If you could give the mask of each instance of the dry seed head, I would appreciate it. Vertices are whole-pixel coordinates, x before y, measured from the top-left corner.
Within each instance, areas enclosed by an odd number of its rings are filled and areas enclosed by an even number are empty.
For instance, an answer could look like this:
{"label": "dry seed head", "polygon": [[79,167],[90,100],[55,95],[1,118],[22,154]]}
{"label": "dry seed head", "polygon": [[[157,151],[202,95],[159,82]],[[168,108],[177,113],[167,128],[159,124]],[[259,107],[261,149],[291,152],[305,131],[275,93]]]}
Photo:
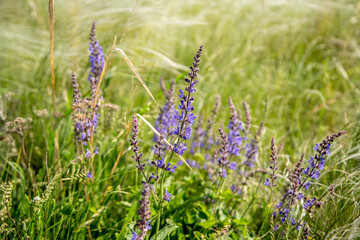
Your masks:
{"label": "dry seed head", "polygon": [[19,117],[18,117],[12,121],[6,123],[6,128],[8,133],[17,133],[22,136],[24,130],[27,129],[32,122],[32,118],[28,118],[26,119]]}
{"label": "dry seed head", "polygon": [[233,122],[237,122],[237,120],[239,120],[237,111],[235,106],[233,102],[231,97],[229,97],[228,100],[230,108],[231,115],[231,119]]}
{"label": "dry seed head", "polygon": [[258,131],[256,133],[256,139],[258,140],[262,133],[264,125],[264,121],[262,121],[259,126]]}
{"label": "dry seed head", "polygon": [[43,109],[41,110],[34,110],[35,115],[40,118],[47,118],[49,115],[47,109]]}
{"label": "dry seed head", "polygon": [[114,104],[108,103],[104,104],[103,103],[103,107],[108,109],[112,111],[117,111],[115,112],[120,111],[120,106]]}

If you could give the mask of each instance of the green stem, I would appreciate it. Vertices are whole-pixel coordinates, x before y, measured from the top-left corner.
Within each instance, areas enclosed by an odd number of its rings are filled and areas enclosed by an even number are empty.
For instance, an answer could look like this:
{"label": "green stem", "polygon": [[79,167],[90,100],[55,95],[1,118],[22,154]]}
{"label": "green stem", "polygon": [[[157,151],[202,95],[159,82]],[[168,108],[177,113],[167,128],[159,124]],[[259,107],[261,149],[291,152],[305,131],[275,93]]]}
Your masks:
{"label": "green stem", "polygon": [[[269,213],[270,208],[271,210],[271,205],[273,193],[273,188],[271,188],[271,191],[268,205],[267,206],[265,217],[267,217]],[[261,234],[261,231],[265,224],[265,220],[263,220],[262,224],[258,233],[258,235]],[[261,237],[260,238],[261,240]]]}
{"label": "green stem", "polygon": [[217,200],[215,211],[215,218],[220,205],[220,198],[219,200],[220,196],[219,198],[221,192],[222,192],[224,184],[225,184],[225,180],[226,180],[225,178],[221,178],[220,180],[218,189],[216,195],[218,199]]}
{"label": "green stem", "polygon": [[[164,182],[166,175],[166,170],[163,170],[162,174],[160,181],[160,187],[159,204],[163,203],[162,202],[162,198],[164,194]],[[159,210],[157,223],[156,232],[156,239],[157,239],[160,226],[161,216],[163,209],[162,204],[160,207],[158,204]],[[175,151],[171,151],[171,154],[165,166],[170,162],[173,156],[174,152]],[[179,140],[176,142],[179,143]]]}
{"label": "green stem", "polygon": [[159,210],[157,222],[156,233],[156,238],[155,239],[159,238],[158,237],[158,234],[160,226],[161,216],[161,212],[162,212],[160,208]]}
{"label": "green stem", "polygon": [[241,219],[245,216],[247,212],[251,207],[254,202],[256,197],[255,198],[257,191],[258,193],[258,191],[260,184],[263,180],[262,178],[261,181],[260,180],[255,191],[255,194],[253,194],[252,198],[249,204],[248,205],[248,206],[245,210],[241,216],[240,220]]}
{"label": "green stem", "polygon": [[[164,193],[164,181],[166,174],[166,170],[163,170],[163,173],[161,177],[160,188],[160,195],[159,204],[161,204],[163,195]],[[156,239],[157,239],[160,226],[161,216],[163,209],[163,207],[158,205],[159,207],[158,219],[157,223],[156,234]],[[180,128],[180,132],[181,134],[184,126],[184,123],[188,113],[188,112],[185,108],[185,115],[182,122],[181,123]],[[171,160],[174,154],[174,150],[172,150],[169,158],[165,165],[166,167]],[[176,142],[176,146],[178,146],[180,142],[180,137],[179,135],[175,141]],[[190,93],[189,91],[187,98],[187,101],[190,97]]]}
{"label": "green stem", "polygon": [[137,188],[138,182],[138,171],[136,168],[135,173],[135,191],[137,191],[137,190],[138,186]]}

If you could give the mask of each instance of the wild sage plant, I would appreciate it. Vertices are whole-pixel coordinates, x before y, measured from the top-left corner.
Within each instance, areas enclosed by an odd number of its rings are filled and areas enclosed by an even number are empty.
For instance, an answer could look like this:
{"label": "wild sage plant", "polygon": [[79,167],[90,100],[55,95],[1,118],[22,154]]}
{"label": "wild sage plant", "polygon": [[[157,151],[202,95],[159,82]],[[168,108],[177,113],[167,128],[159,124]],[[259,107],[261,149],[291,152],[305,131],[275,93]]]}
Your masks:
{"label": "wild sage plant", "polygon": [[150,195],[150,191],[151,191],[149,183],[145,182],[143,184],[143,189],[141,193],[140,207],[138,211],[140,218],[137,222],[136,226],[139,228],[140,232],[138,235],[134,230],[132,240],[141,240],[145,239],[147,231],[151,229],[150,220],[149,220],[151,215],[150,208],[150,203],[149,199]]}
{"label": "wild sage plant", "polygon": [[[345,131],[341,131],[326,137],[320,144],[316,144],[313,150],[315,151],[315,155],[310,157],[306,168],[301,165],[303,165],[304,155],[302,155],[299,161],[295,166],[289,176],[289,186],[281,200],[276,206],[277,210],[272,216],[275,218],[275,222],[274,231],[279,231],[278,235],[284,236],[288,237],[294,229],[299,230],[303,229],[303,235],[305,236],[309,234],[309,227],[304,220],[304,216],[308,215],[314,207],[319,208],[323,204],[322,197],[319,198],[307,196],[306,191],[308,191],[311,185],[311,183],[318,180],[322,171],[324,170],[326,162],[326,156],[330,154],[331,145],[335,139],[345,134]],[[300,204],[303,209],[303,216],[295,216],[294,211],[295,207]],[[271,183],[265,182],[266,185],[271,186]]]}
{"label": "wild sage plant", "polygon": [[[77,80],[76,76],[74,72],[72,74],[73,98],[73,112],[72,116],[75,124],[75,140],[81,153],[84,153],[85,158],[89,160],[89,168],[91,168],[92,160],[97,153],[98,155],[98,146],[93,150],[93,136],[98,125],[98,120],[99,116],[98,111],[99,105],[97,101],[99,98],[97,95],[99,79],[104,65],[104,54],[101,47],[96,39],[96,23],[94,22],[91,29],[90,36],[89,50],[90,52],[89,60],[90,64],[90,73],[88,78],[90,85],[91,98],[82,97]],[[89,170],[88,177],[93,176]]]}
{"label": "wild sage plant", "polygon": [[[138,140],[138,121],[136,116],[133,116],[133,124],[132,137],[130,141],[134,155],[133,157],[136,161],[138,170],[141,172],[144,178],[145,182],[150,183],[154,180],[155,182],[155,186],[153,186],[154,200],[157,205],[158,213],[156,231],[156,235],[157,237],[160,227],[161,215],[164,209],[163,202],[169,202],[171,199],[171,194],[164,185],[167,172],[174,173],[178,165],[171,165],[171,161],[174,154],[183,155],[187,149],[186,145],[183,141],[190,139],[193,125],[196,117],[193,112],[194,108],[193,104],[194,100],[193,94],[197,90],[193,87],[198,83],[197,77],[199,69],[198,67],[203,48],[201,45],[194,58],[194,61],[185,80],[187,84],[184,91],[179,89],[179,96],[180,102],[178,109],[174,109],[173,97],[174,87],[174,81],[172,81],[169,92],[165,87],[163,83],[161,85],[166,98],[165,106],[160,110],[160,114],[156,122],[155,128],[160,132],[160,136],[157,136],[153,139],[156,141],[155,150],[156,161],[151,161],[151,165],[156,168],[156,171],[149,176],[151,177],[146,177],[145,171],[145,164],[141,163],[140,160],[143,153],[139,153]],[[169,147],[164,146],[165,136],[169,137],[174,137],[174,144]],[[168,158],[164,155],[170,151]]]}

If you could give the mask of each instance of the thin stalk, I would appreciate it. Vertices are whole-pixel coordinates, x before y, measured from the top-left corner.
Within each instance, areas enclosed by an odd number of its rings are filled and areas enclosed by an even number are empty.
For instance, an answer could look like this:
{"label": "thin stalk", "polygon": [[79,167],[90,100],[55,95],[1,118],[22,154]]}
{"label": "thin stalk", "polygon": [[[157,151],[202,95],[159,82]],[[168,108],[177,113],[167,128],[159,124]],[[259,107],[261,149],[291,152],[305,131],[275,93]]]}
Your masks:
{"label": "thin stalk", "polygon": [[222,193],[223,187],[225,184],[226,178],[221,178],[219,184],[218,190],[217,191],[217,195],[216,193],[218,200],[217,198],[217,202],[215,210],[215,216],[219,208],[220,204],[220,198],[219,200],[220,196],[219,198],[221,191]]}
{"label": "thin stalk", "polygon": [[21,139],[22,149],[25,160],[27,164],[29,164],[29,160],[27,154],[25,150],[25,143],[23,135],[21,133]]}
{"label": "thin stalk", "polygon": [[[163,173],[160,182],[160,198],[159,200],[161,204],[162,200],[163,199],[161,199],[164,194],[164,182],[166,175],[166,170],[163,170]],[[160,227],[161,216],[163,209],[163,205],[159,206],[159,210],[157,223],[156,232],[156,239],[158,238],[158,234]],[[168,160],[165,165],[166,166],[171,160],[174,154],[174,151],[171,151],[171,154]],[[177,139],[177,145],[179,142],[180,138]]]}
{"label": "thin stalk", "polygon": [[[271,188],[270,198],[269,199],[269,203],[268,203],[265,215],[265,217],[267,217],[269,213],[270,208],[271,210],[271,205],[273,193],[273,188]],[[263,227],[265,224],[265,219],[262,223],[262,224],[259,230],[258,234],[261,234],[261,231]],[[261,236],[260,239],[262,238]]]}
{"label": "thin stalk", "polygon": [[[253,203],[255,200],[255,195],[257,194],[253,194],[252,200],[250,202],[244,213],[242,214],[241,219],[242,219],[250,208]],[[259,189],[260,183],[261,183],[263,179],[261,179],[261,182],[260,180],[255,191],[257,193],[258,191],[258,187]]]}
{"label": "thin stalk", "polygon": [[56,105],[55,98],[56,100],[55,89],[55,83],[54,64],[54,0],[49,0],[49,23],[50,43],[50,48],[51,66],[52,86],[52,91],[53,111],[53,115],[55,119],[56,117]]}
{"label": "thin stalk", "polygon": [[[307,217],[310,211],[315,204],[314,204],[310,206],[306,213],[300,220],[298,224],[291,229],[291,230],[287,235],[287,237],[289,233],[290,235],[298,225],[299,226],[302,221],[303,221],[305,217]],[[325,197],[327,190],[326,190],[318,200],[319,201],[323,199]]]}
{"label": "thin stalk", "polygon": [[[163,171],[160,182],[160,196],[159,203],[163,202],[162,201],[162,199],[161,199],[164,193],[164,182],[166,175],[166,170],[163,170]],[[159,206],[158,220],[157,222],[156,235],[156,239],[157,239],[160,226],[161,215],[163,210],[163,207],[161,206]],[[174,154],[174,151],[171,151],[171,154],[165,166],[170,162]],[[179,137],[177,140],[177,143],[179,143]]]}
{"label": "thin stalk", "polygon": [[49,152],[49,146],[47,138],[45,132],[45,124],[43,119],[41,119],[43,134],[44,139],[46,146],[47,152]]}
{"label": "thin stalk", "polygon": [[135,191],[137,191],[138,179],[138,170],[135,170]]}
{"label": "thin stalk", "polygon": [[6,204],[5,203],[6,207],[6,211],[8,215],[8,216],[11,220],[13,223],[15,227],[15,229],[20,240],[22,240],[21,236],[20,235],[15,221],[11,216],[9,212],[8,205]]}

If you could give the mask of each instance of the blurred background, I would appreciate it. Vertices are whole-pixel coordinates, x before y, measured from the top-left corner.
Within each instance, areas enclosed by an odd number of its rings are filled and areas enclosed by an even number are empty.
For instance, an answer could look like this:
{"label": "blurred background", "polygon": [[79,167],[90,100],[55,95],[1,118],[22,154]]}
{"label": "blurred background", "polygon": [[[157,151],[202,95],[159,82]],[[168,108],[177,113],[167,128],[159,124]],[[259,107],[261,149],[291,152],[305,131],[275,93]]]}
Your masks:
{"label": "blurred background", "polygon": [[[115,37],[123,39],[120,46],[134,64],[158,102],[152,102],[149,96],[133,75],[131,70],[119,53],[115,55],[108,74],[102,83],[101,90],[105,101],[118,105],[126,116],[138,111],[154,120],[164,99],[158,83],[161,76],[168,85],[172,78],[176,78],[176,91],[184,86],[183,78],[199,45],[205,45],[200,71],[201,75],[195,102],[196,111],[210,110],[218,93],[222,96],[222,113],[228,114],[227,99],[230,95],[239,109],[245,100],[250,106],[255,126],[265,119],[266,135],[275,137],[280,141],[285,140],[288,151],[297,147],[312,146],[313,138],[320,139],[331,132],[344,129],[356,123],[359,115],[360,77],[359,65],[360,55],[359,41],[360,37],[360,2],[353,0],[316,1],[276,0],[231,1],[227,0],[217,1],[200,0],[167,1],[65,0],[55,2],[55,31],[54,54],[57,110],[62,113],[70,114],[72,97],[71,72],[76,71],[82,91],[89,89],[88,77],[89,61],[88,40],[92,22],[97,21],[96,35],[106,55],[111,48]],[[0,5],[0,125],[18,116],[31,117],[38,108],[52,111],[48,0],[1,0]]]}

